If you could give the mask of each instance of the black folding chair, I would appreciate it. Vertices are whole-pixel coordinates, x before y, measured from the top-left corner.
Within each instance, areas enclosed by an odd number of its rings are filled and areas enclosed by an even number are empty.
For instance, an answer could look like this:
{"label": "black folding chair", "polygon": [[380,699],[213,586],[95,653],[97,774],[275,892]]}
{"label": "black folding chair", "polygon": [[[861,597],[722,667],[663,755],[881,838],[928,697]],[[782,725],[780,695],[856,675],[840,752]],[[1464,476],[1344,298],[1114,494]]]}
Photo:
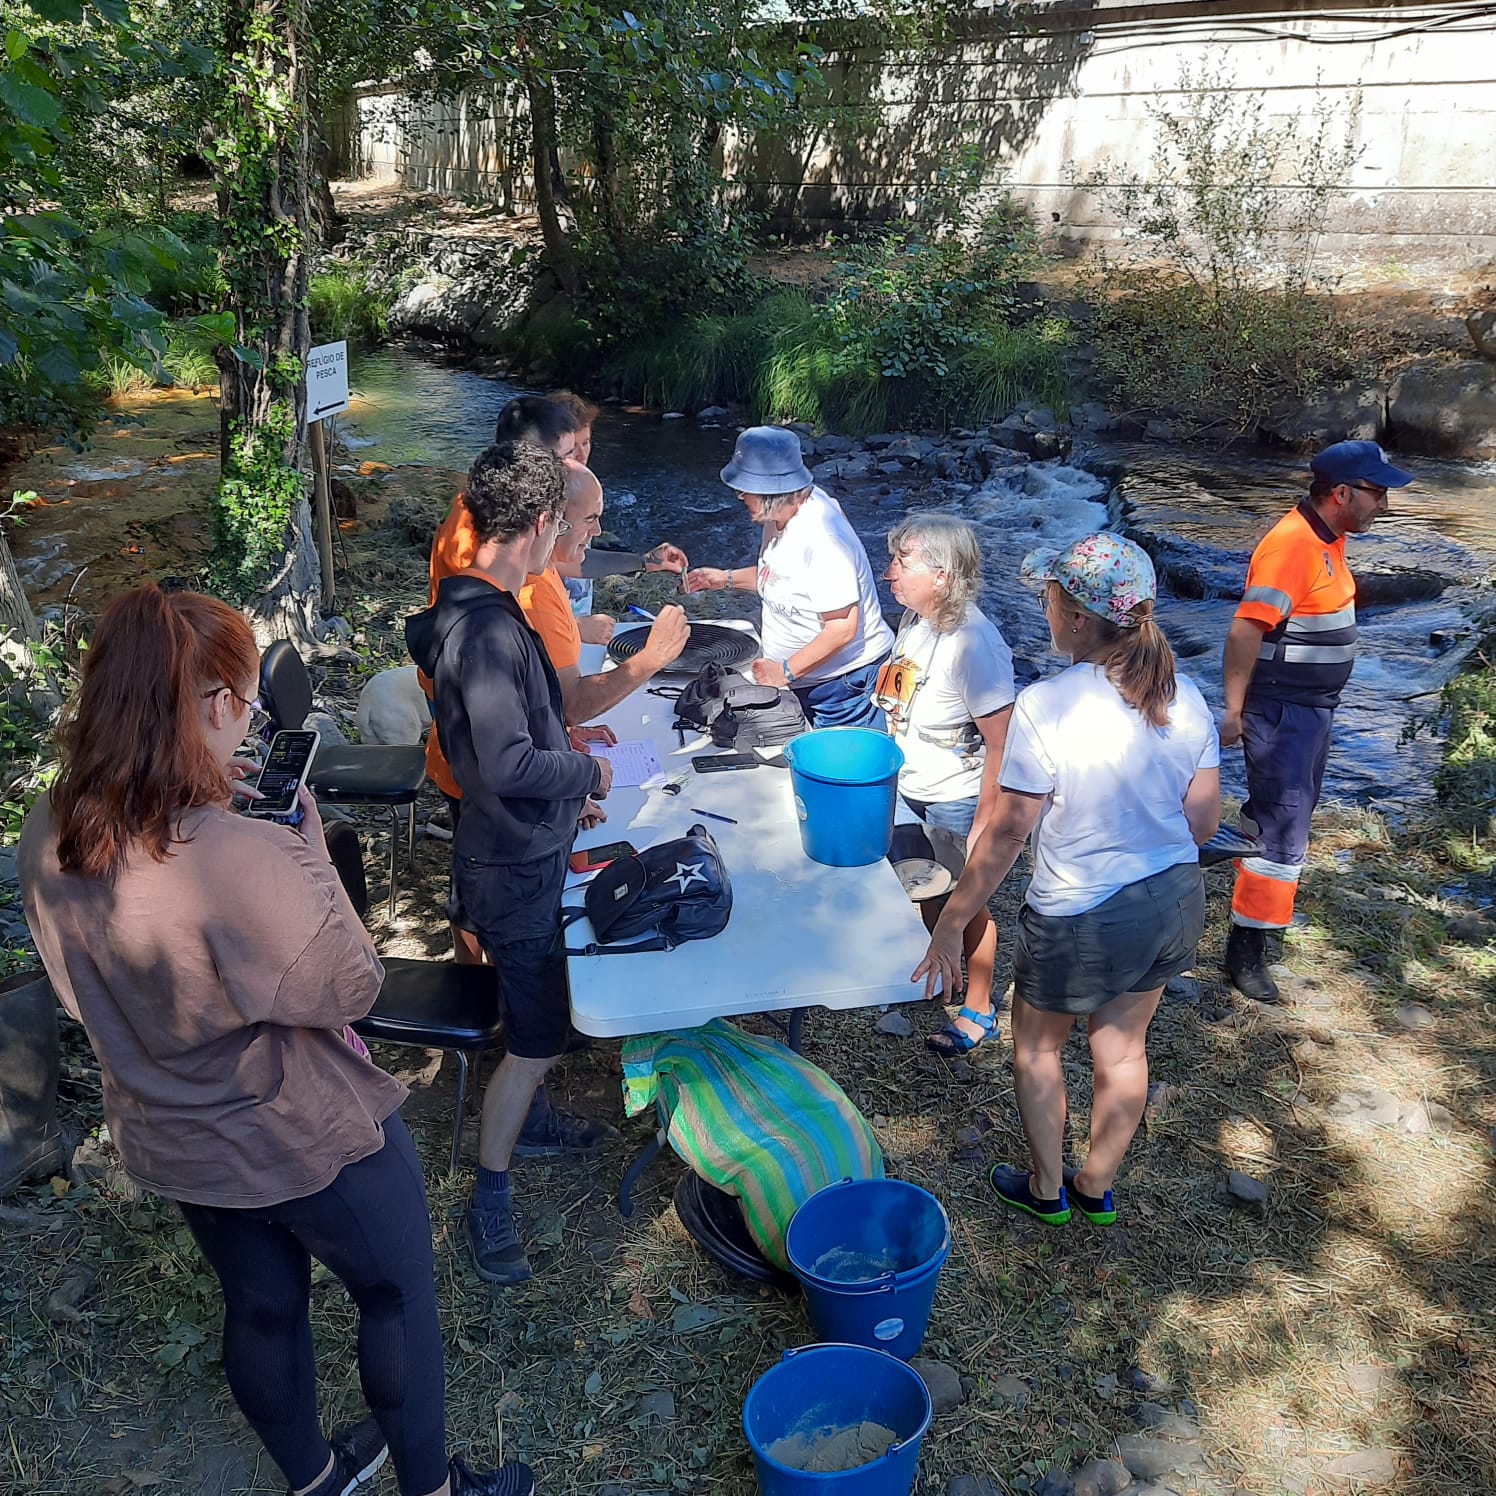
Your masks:
{"label": "black folding chair", "polygon": [[[384,806],[390,814],[389,890],[388,913],[393,918],[396,906],[400,806],[407,809],[407,862],[413,864],[415,832],[415,803],[425,776],[425,753],[421,745],[375,745],[322,743],[313,762],[308,782],[315,796],[331,804]],[[277,640],[265,652],[261,661],[260,694],[274,729],[299,730],[312,704],[311,681],[303,661],[291,643]]]}
{"label": "black folding chair", "polygon": [[[496,970],[491,966],[468,966],[451,962],[382,957],[386,976],[373,1010],[352,1027],[367,1041],[443,1050],[457,1058],[458,1072],[450,1166],[454,1173],[459,1166],[463,1129],[470,1096],[476,1102],[476,1086],[471,1089],[470,1059],[481,1063],[481,1054],[501,1043],[503,1028]],[[349,825],[334,823],[325,827],[329,855],[360,918],[367,908],[367,888],[357,835]]]}

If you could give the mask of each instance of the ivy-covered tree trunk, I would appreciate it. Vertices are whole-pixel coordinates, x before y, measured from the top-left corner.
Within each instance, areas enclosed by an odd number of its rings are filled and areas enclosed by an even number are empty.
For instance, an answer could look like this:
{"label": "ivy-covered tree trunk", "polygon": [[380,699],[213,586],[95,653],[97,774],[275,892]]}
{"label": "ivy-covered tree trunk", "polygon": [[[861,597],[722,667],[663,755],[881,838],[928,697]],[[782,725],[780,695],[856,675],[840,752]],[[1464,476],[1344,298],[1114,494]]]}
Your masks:
{"label": "ivy-covered tree trunk", "polygon": [[305,360],[310,344],[307,300],[311,249],[309,201],[308,33],[306,0],[228,0],[219,74],[220,104],[215,148],[224,266],[238,344],[219,350],[222,478],[214,502],[215,567],[218,583],[246,606],[260,642],[285,637],[305,647],[318,642],[320,574],[301,459],[305,430]]}

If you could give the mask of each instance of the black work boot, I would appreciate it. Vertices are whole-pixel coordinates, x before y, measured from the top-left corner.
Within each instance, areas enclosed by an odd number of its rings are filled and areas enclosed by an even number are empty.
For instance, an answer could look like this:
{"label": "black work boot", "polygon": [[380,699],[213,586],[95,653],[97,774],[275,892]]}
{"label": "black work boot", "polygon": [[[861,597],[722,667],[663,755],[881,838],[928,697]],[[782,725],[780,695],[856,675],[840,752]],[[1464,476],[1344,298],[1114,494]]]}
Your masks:
{"label": "black work boot", "polygon": [[1267,930],[1233,923],[1230,928],[1225,957],[1225,968],[1229,979],[1238,992],[1254,1001],[1272,1004],[1280,1001],[1279,991],[1268,970],[1266,952]]}

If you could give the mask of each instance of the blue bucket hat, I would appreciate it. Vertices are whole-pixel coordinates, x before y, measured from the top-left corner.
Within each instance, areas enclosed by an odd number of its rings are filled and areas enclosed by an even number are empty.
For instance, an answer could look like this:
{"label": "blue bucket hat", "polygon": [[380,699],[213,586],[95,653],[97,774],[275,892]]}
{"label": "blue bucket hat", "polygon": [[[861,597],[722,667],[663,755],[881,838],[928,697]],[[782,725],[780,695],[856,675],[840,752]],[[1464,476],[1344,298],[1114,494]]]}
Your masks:
{"label": "blue bucket hat", "polygon": [[1151,558],[1139,545],[1107,531],[1082,537],[1063,550],[1048,548],[1029,553],[1023,560],[1020,574],[1024,583],[1042,590],[1051,581],[1057,582],[1068,595],[1088,611],[1122,628],[1136,627],[1143,621],[1133,615],[1138,603],[1155,601],[1157,590],[1156,574]]}
{"label": "blue bucket hat", "polygon": [[731,460],[721,471],[722,482],[736,491],[770,497],[796,492],[813,485],[814,480],[802,459],[799,437],[794,431],[771,426],[746,428],[738,438]]}
{"label": "blue bucket hat", "polygon": [[1316,477],[1335,485],[1364,483],[1387,489],[1400,488],[1414,482],[1413,476],[1393,467],[1387,460],[1385,452],[1376,442],[1360,440],[1339,442],[1323,450],[1311,460],[1311,470]]}

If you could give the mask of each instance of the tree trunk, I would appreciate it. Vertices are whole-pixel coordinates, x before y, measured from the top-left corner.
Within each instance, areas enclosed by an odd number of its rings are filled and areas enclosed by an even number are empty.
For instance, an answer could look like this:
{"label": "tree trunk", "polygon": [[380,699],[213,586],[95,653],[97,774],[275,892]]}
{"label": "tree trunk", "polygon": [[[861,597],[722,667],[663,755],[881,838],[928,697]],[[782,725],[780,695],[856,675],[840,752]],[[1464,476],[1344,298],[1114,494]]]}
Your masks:
{"label": "tree trunk", "polygon": [[0,634],[22,641],[34,640],[38,634],[37,622],[25,594],[4,533],[0,529]]}
{"label": "tree trunk", "polygon": [[553,172],[554,153],[557,145],[556,106],[552,81],[527,66],[523,72],[530,113],[533,169],[538,214],[549,265],[563,291],[574,295],[579,288],[580,277],[572,250],[559,216]]}
{"label": "tree trunk", "polygon": [[346,235],[346,223],[337,210],[330,183],[337,170],[332,150],[326,135],[326,123],[318,119],[312,124],[313,136],[313,162],[310,207],[311,217],[315,230],[317,242],[325,248],[340,244]]}
{"label": "tree trunk", "polygon": [[601,107],[592,111],[592,134],[599,212],[609,239],[620,255],[625,251],[627,237],[622,213],[620,175],[615,132],[611,118]]}
{"label": "tree trunk", "polygon": [[45,721],[61,704],[61,696],[54,682],[44,669],[39,668],[31,646],[39,637],[39,628],[25,593],[4,533],[0,529],[0,695],[22,703],[38,721]]}
{"label": "tree trunk", "polygon": [[229,0],[219,82],[222,92],[216,153],[224,264],[240,347],[219,350],[222,481],[215,501],[216,563],[245,604],[261,641],[285,636],[304,648],[318,643],[319,573],[301,465],[305,428],[305,361],[311,340],[306,305],[311,247],[309,198],[308,31],[306,0]]}

